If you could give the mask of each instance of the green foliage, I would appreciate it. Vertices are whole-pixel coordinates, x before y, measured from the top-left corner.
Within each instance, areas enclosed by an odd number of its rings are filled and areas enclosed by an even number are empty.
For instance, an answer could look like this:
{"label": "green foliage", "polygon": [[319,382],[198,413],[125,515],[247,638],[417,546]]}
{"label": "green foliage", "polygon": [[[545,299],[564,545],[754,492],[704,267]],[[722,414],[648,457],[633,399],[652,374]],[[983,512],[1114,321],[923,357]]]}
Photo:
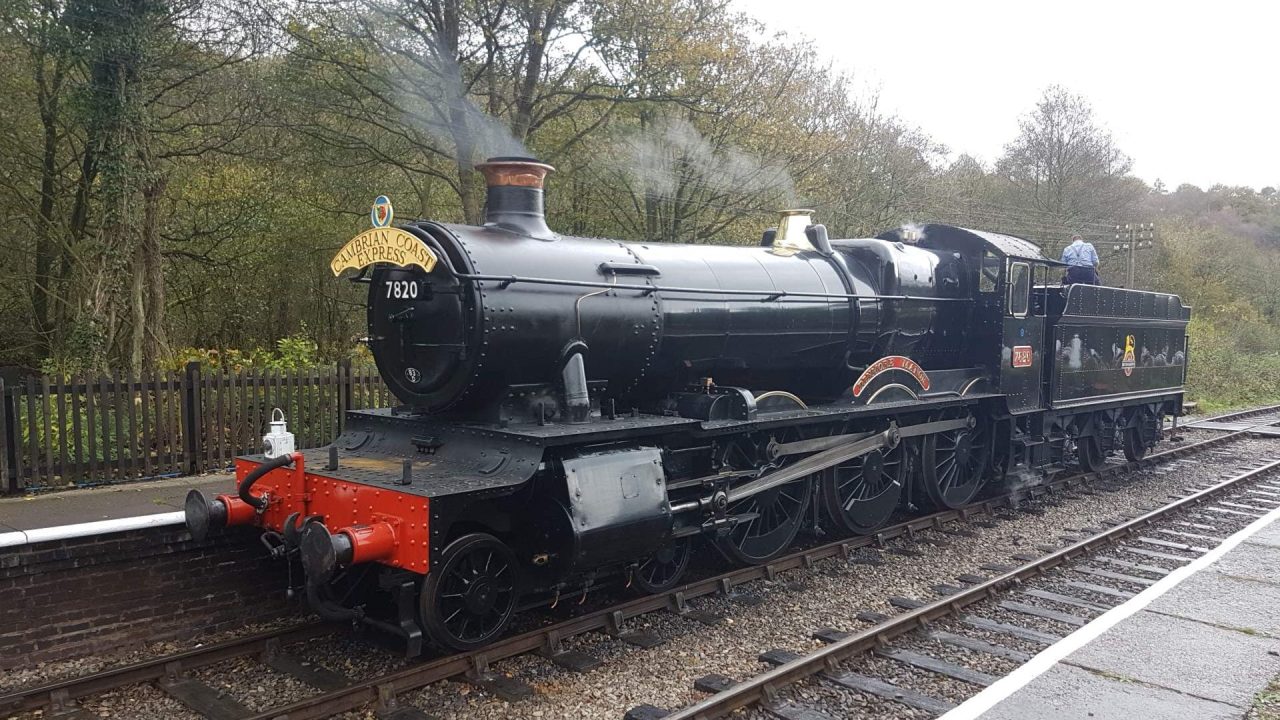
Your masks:
{"label": "green foliage", "polygon": [[[1273,386],[1280,303],[1280,198],[1274,189],[1161,187],[1139,206],[1145,188],[1085,98],[1054,86],[1028,104],[1017,134],[990,167],[964,155],[948,163],[945,148],[904,119],[881,114],[874,93],[863,92],[805,40],[772,33],[718,0],[520,0],[494,5],[463,0],[448,14],[408,0],[273,4],[186,0],[163,4],[97,0],[57,0],[0,11],[0,95],[0,218],[7,232],[0,254],[0,361],[61,375],[140,367],[179,368],[191,360],[219,370],[331,367],[342,358],[366,364],[364,286],[334,279],[326,264],[343,242],[367,227],[368,203],[380,193],[392,196],[398,219],[478,220],[483,193],[472,164],[517,146],[556,165],[547,192],[549,223],[560,232],[653,242],[753,244],[784,205],[813,207],[834,238],[868,236],[903,222],[940,221],[1025,236],[1055,253],[1073,232],[1107,240],[1116,222],[1155,220],[1161,229],[1155,250],[1139,258],[1138,286],[1177,291],[1194,306],[1191,392],[1208,406],[1257,401]],[[1104,252],[1104,278],[1121,277],[1115,257]]]}
{"label": "green foliage", "polygon": [[1280,675],[1271,680],[1267,687],[1259,691],[1254,697],[1249,711],[1245,720],[1280,720]]}
{"label": "green foliage", "polygon": [[1151,200],[1162,217],[1150,285],[1180,295],[1193,309],[1190,337],[1188,396],[1209,411],[1280,401],[1280,245],[1269,242],[1265,228],[1280,222],[1280,205],[1253,202],[1261,197],[1235,189],[1219,189],[1207,193],[1187,185],[1171,195],[1157,196]]}
{"label": "green foliage", "polygon": [[[185,347],[175,350],[171,367],[176,370],[191,362],[198,362],[207,367],[224,369],[238,372],[251,369],[258,370],[301,370],[332,366],[332,359],[323,356],[317,343],[309,334],[304,326],[302,330],[277,340],[274,347],[259,348],[250,350],[231,348],[223,350],[205,348]],[[366,347],[361,345],[351,351],[347,357],[357,366],[369,364],[370,356]]]}
{"label": "green foliage", "polygon": [[1280,329],[1257,323],[1243,323],[1232,326],[1212,324],[1209,320],[1193,320],[1190,330],[1190,349],[1187,387],[1188,399],[1198,402],[1204,412],[1213,412],[1243,406],[1274,403],[1280,400]]}

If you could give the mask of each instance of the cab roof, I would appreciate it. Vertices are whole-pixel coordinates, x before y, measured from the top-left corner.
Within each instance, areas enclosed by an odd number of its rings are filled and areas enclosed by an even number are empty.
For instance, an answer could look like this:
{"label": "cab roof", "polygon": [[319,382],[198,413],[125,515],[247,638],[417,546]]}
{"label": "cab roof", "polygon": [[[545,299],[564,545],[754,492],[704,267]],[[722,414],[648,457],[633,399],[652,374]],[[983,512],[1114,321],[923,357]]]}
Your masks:
{"label": "cab roof", "polygon": [[1039,246],[1023,238],[999,233],[975,230],[950,225],[931,223],[932,224],[904,226],[881,234],[878,239],[918,244],[922,247],[937,249],[960,246],[981,246],[1002,257],[1025,260],[1052,265],[1064,264],[1045,256]]}

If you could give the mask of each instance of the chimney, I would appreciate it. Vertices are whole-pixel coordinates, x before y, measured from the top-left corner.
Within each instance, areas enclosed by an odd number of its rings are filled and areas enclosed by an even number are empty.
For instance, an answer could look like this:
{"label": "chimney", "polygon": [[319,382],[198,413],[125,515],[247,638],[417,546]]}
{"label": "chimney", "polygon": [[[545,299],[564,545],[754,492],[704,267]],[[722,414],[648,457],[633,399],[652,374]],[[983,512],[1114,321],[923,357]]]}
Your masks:
{"label": "chimney", "polygon": [[776,234],[771,243],[772,247],[777,251],[786,252],[797,252],[803,250],[815,250],[814,245],[807,236],[806,230],[812,223],[812,209],[790,209],[782,211]]}
{"label": "chimney", "polygon": [[526,157],[495,157],[476,165],[476,169],[484,175],[487,187],[485,222],[486,226],[494,226],[542,240],[552,240],[556,236],[545,223],[543,183],[547,174],[555,169],[551,166]]}

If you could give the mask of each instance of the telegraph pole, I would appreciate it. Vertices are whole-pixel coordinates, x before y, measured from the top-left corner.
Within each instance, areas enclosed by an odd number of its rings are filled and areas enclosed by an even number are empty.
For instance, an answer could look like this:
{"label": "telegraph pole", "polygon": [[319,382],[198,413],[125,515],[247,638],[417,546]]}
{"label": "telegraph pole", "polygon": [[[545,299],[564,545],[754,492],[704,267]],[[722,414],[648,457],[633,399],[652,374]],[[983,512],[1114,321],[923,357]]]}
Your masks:
{"label": "telegraph pole", "polygon": [[1127,288],[1132,289],[1135,283],[1136,253],[1137,248],[1152,248],[1155,234],[1154,223],[1127,223],[1116,225],[1115,243],[1114,251],[1128,250],[1128,279]]}

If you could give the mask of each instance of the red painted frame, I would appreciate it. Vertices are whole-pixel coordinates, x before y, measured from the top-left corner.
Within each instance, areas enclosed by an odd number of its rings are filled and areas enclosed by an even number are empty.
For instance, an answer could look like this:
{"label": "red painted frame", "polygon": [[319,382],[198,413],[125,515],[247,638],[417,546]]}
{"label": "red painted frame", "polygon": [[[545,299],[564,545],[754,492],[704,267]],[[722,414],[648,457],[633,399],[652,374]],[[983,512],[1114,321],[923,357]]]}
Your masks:
{"label": "red painted frame", "polygon": [[[261,513],[255,513],[252,524],[282,532],[286,518],[294,512],[301,513],[300,518],[320,514],[331,533],[345,532],[355,542],[355,557],[358,562],[364,556],[384,555],[383,564],[424,574],[429,571],[429,498],[346,481],[307,471],[300,455],[295,455],[294,467],[273,469],[255,483],[251,492],[255,496],[268,496],[268,507]],[[237,484],[260,463],[238,458],[235,462]],[[383,550],[390,544],[390,551],[374,553],[372,547],[362,547],[362,542],[377,543],[377,550]],[[394,536],[388,539],[384,528],[368,529],[381,524],[390,528]]]}

